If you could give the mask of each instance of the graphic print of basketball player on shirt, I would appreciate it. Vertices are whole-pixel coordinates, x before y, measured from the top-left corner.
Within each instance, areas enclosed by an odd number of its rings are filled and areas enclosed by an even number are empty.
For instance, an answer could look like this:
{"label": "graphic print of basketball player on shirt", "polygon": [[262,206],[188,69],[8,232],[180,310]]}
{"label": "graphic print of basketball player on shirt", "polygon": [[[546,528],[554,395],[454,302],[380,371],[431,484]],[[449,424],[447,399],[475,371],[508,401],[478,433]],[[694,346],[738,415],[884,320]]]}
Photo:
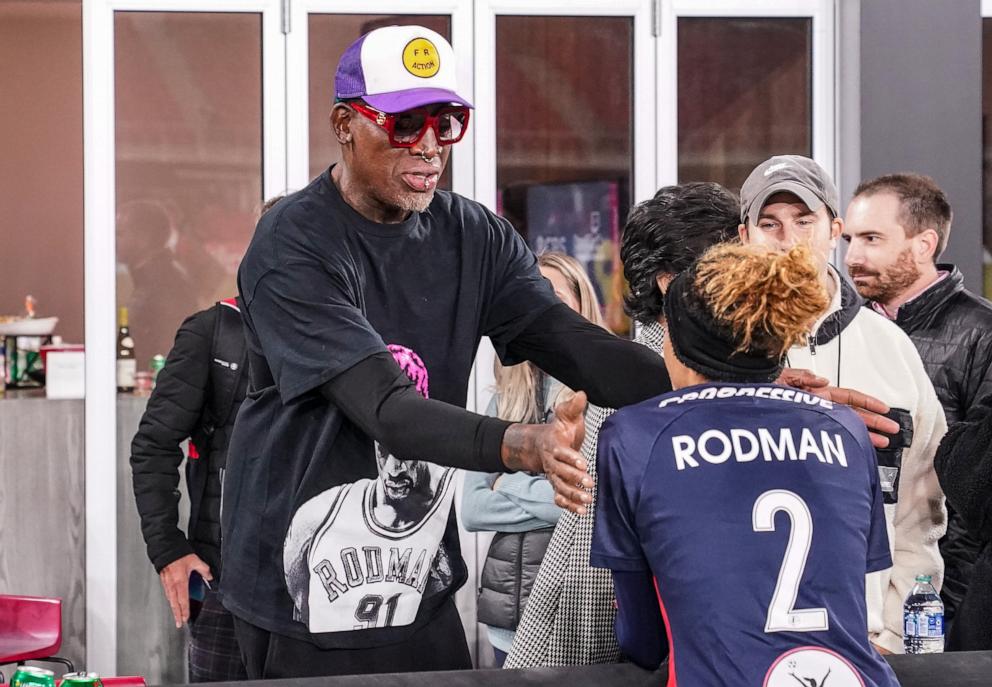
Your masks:
{"label": "graphic print of basketball player on shirt", "polygon": [[[306,624],[311,633],[350,631],[379,627],[408,625],[415,620],[425,590],[449,586],[453,572],[441,542],[446,528],[454,491],[454,470],[422,461],[397,459],[385,446],[373,442],[379,476],[329,488],[304,503],[294,515],[284,544],[284,571],[289,592],[294,601],[295,619]],[[388,345],[391,354],[424,397],[428,397],[428,374],[422,359],[408,347]]]}

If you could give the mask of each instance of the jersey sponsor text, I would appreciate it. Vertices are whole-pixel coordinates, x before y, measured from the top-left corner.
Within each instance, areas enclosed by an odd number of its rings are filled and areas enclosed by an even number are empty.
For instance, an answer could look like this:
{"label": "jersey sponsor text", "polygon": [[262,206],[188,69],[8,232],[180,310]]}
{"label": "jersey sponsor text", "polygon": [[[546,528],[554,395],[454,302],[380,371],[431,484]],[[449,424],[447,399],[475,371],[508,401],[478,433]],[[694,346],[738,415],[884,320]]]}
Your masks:
{"label": "jersey sponsor text", "polygon": [[819,407],[829,410],[833,408],[833,403],[826,399],[800,390],[776,386],[733,386],[717,387],[713,386],[687,392],[676,396],[669,396],[659,402],[658,407],[662,408],[674,404],[681,404],[689,401],[723,399],[738,397],[753,397],[774,400]]}

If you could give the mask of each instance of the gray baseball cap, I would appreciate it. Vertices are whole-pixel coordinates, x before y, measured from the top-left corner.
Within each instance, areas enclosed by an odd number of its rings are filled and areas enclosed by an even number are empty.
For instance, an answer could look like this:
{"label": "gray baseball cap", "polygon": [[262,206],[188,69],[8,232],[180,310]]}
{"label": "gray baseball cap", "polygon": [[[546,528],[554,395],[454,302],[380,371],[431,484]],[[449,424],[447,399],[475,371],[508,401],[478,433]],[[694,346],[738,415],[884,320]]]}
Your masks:
{"label": "gray baseball cap", "polygon": [[839,195],[835,185],[827,172],[812,159],[797,155],[781,155],[772,157],[759,165],[753,170],[743,185],[740,192],[741,208],[741,221],[746,225],[749,216],[756,215],[766,203],[770,197],[778,193],[791,193],[799,198],[814,212],[825,204],[835,217],[839,217]]}

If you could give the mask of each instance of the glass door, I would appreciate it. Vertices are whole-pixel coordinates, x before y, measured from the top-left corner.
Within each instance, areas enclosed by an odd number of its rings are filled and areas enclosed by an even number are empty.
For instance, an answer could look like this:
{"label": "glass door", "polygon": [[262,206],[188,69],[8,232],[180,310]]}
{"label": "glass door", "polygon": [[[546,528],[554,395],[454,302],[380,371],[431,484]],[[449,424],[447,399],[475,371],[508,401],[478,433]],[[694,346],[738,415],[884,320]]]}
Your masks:
{"label": "glass door", "polygon": [[[603,306],[602,314],[608,326],[620,335],[629,336],[632,329],[620,306],[623,282],[619,261],[619,234],[632,204],[653,195],[655,180],[655,70],[650,1],[623,0],[607,3],[596,0],[482,0],[475,4],[476,164],[476,198],[512,223],[535,252],[558,251],[574,257],[588,275]],[[488,408],[493,389],[495,354],[488,340],[484,340],[476,360],[474,379],[477,409]],[[483,625],[479,626],[478,662],[487,667],[491,659]],[[484,563],[489,538],[479,534],[478,565]]]}
{"label": "glass door", "polygon": [[[84,343],[83,270],[82,0],[53,3],[0,0],[0,90],[4,102],[0,112],[0,205],[4,214],[0,227],[0,273],[4,284],[0,291],[0,472],[5,478],[0,490],[0,589],[4,593],[62,598],[62,641],[59,653],[80,666],[85,656],[84,595],[85,533],[81,513],[84,497],[82,353],[76,347]],[[51,334],[52,349],[41,349],[49,340]],[[34,320],[24,319],[31,309]]]}
{"label": "glass door", "polygon": [[716,181],[737,191],[753,167],[774,154],[793,153],[814,157],[831,174],[836,172],[834,133],[834,3],[830,0],[757,0],[745,3],[728,0],[673,0],[662,3],[658,26],[658,186],[689,181]]}
{"label": "glass door", "polygon": [[[87,667],[103,674],[141,674],[154,683],[182,683],[186,677],[183,634],[176,632],[157,576],[145,557],[130,480],[129,447],[149,392],[151,357],[167,354],[184,318],[236,292],[235,273],[264,199],[286,188],[284,50],[280,4],[275,0],[108,0],[84,2],[85,288],[87,349],[86,448],[86,549]],[[118,393],[117,330],[122,323],[130,327],[135,376]]]}
{"label": "glass door", "polygon": [[[612,330],[625,337],[633,333],[621,305],[623,282],[619,261],[619,234],[630,206],[655,192],[655,42],[652,33],[652,2],[629,0],[607,3],[586,0],[568,1],[493,0],[476,4],[477,165],[476,170],[477,199],[508,219],[536,252],[559,251],[575,257],[586,270],[602,303],[604,319]],[[485,340],[476,363],[477,407],[486,408],[492,395],[494,350]]]}
{"label": "glass door", "polygon": [[631,0],[613,3],[496,1],[478,3],[476,15],[476,73],[478,109],[478,148],[476,172],[478,199],[508,219],[536,252],[561,251],[578,260],[588,275],[601,302],[604,320],[614,332],[628,337],[632,329],[621,307],[623,282],[619,261],[619,235],[630,206],[654,193],[654,43],[651,33],[651,2]]}

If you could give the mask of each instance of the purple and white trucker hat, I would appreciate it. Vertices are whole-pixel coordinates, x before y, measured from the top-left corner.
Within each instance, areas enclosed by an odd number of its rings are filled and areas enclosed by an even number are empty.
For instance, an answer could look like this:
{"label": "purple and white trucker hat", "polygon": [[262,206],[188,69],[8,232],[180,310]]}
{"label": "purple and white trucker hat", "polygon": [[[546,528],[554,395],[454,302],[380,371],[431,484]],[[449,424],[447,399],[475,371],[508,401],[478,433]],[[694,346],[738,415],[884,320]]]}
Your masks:
{"label": "purple and white trucker hat", "polygon": [[455,57],[450,44],[438,33],[421,26],[389,26],[374,30],[362,36],[347,48],[339,63],[335,77],[335,98],[343,100],[361,98],[374,108],[390,114],[429,104],[452,103],[472,107],[471,103],[457,92]]}

